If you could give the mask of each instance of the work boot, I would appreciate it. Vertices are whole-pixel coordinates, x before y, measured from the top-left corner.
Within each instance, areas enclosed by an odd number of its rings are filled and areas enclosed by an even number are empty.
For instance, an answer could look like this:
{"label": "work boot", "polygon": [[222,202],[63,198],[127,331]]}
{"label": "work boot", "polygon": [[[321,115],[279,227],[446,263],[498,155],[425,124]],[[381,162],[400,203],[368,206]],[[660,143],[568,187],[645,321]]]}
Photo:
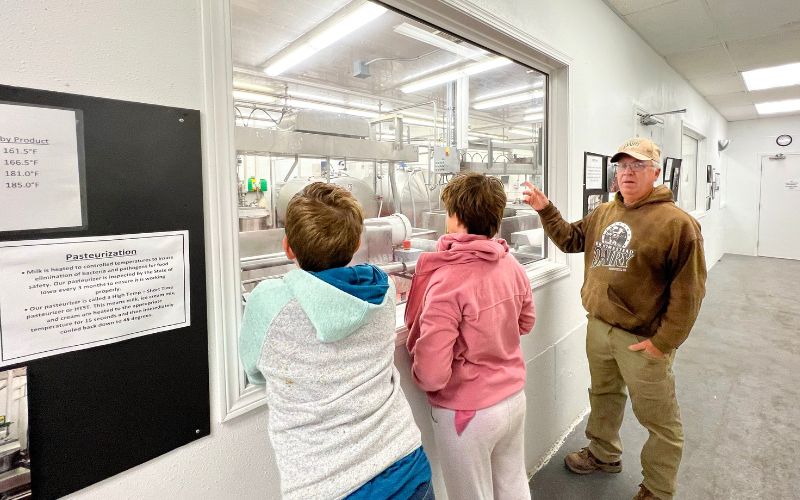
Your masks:
{"label": "work boot", "polygon": [[599,470],[600,471],[611,473],[618,473],[622,471],[621,461],[610,463],[603,462],[599,460],[592,454],[588,448],[583,448],[579,451],[568,454],[565,458],[565,464],[568,469],[574,473],[579,474],[589,474]]}
{"label": "work boot", "polygon": [[640,483],[640,487],[639,491],[633,499],[634,500],[659,500],[659,498],[652,493],[647,487]]}

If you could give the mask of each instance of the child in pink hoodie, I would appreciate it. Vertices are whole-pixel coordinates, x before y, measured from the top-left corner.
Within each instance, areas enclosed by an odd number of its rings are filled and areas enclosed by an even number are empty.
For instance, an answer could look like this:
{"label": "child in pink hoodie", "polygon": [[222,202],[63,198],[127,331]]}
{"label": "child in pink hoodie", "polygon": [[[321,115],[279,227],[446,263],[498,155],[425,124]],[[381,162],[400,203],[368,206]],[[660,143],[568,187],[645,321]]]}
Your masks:
{"label": "child in pink hoodie", "polygon": [[415,383],[426,392],[432,408],[433,428],[449,499],[530,499],[524,460],[525,379],[526,371],[519,338],[533,328],[535,317],[530,283],[523,268],[510,253],[506,241],[492,238],[499,229],[506,201],[503,185],[495,178],[472,173],[457,176],[442,191],[442,200],[447,210],[447,233],[437,241],[437,252],[423,253],[418,260],[406,308],[405,322],[409,330],[407,345],[412,361],[412,373]]}

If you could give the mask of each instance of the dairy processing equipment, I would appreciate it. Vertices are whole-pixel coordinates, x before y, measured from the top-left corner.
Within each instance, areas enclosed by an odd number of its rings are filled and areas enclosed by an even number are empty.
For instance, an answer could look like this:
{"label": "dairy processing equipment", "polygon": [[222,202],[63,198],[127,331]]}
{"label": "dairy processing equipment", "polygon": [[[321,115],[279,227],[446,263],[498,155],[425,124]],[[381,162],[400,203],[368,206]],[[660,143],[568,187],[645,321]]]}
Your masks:
{"label": "dairy processing equipment", "polygon": [[[283,274],[295,267],[282,250],[286,210],[292,197],[311,182],[330,182],[349,190],[363,207],[366,219],[360,247],[351,263],[370,262],[395,275],[399,293],[407,289],[416,259],[421,251],[433,251],[436,238],[444,234],[446,214],[440,202],[441,187],[457,172],[472,170],[499,177],[506,188],[509,204],[497,236],[506,239],[520,262],[531,262],[544,256],[543,237],[538,215],[521,201],[522,181],[536,180],[535,150],[526,157],[516,157],[511,151],[527,151],[526,146],[499,143],[491,140],[470,142],[469,151],[435,144],[422,145],[403,142],[401,133],[390,141],[372,139],[379,135],[366,119],[326,112],[300,111],[281,121],[281,128],[235,127],[235,139],[239,185],[239,244],[242,290],[246,293],[267,277]],[[402,131],[402,121],[395,119],[393,126]]]}

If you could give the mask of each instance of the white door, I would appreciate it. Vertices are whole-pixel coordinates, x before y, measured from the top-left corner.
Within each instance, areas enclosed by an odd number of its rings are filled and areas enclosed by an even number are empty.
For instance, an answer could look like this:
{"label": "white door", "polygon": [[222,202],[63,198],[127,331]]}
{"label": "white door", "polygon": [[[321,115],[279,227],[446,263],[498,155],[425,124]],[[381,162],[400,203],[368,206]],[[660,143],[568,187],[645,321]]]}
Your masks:
{"label": "white door", "polygon": [[797,218],[800,214],[800,154],[787,154],[784,159],[774,159],[775,157],[762,157],[760,197],[758,256],[774,257],[800,260],[800,222]]}

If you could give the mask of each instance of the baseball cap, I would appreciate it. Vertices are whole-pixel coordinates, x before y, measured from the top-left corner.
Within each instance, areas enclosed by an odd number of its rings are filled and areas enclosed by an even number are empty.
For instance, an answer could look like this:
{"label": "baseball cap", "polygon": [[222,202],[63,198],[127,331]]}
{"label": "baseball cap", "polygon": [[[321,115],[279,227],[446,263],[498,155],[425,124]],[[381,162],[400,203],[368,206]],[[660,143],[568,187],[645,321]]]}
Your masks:
{"label": "baseball cap", "polygon": [[617,153],[610,159],[611,163],[616,162],[624,155],[628,155],[639,160],[651,160],[660,164],[660,149],[652,140],[645,138],[636,137],[627,140],[620,146]]}

